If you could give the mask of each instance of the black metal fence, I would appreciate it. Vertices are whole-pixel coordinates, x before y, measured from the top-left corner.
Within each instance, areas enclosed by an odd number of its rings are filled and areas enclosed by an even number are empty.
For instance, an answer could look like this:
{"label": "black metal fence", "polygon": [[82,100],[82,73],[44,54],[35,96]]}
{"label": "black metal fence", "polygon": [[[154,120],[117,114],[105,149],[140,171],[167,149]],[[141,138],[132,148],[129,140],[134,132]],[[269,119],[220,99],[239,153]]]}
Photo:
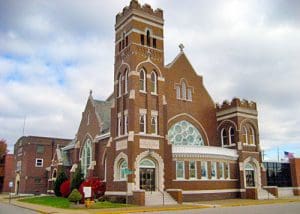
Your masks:
{"label": "black metal fence", "polygon": [[264,162],[264,165],[267,171],[266,170],[267,176],[267,182],[268,186],[288,187],[290,187],[292,186],[291,177],[290,165],[289,163],[275,162]]}

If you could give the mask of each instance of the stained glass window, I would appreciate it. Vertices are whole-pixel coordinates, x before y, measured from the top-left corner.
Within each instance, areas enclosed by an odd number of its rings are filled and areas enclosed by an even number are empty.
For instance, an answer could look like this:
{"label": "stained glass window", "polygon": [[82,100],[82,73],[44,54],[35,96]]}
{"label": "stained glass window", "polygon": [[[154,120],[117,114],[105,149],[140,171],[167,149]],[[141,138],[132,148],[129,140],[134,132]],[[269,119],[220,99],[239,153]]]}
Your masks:
{"label": "stained glass window", "polygon": [[204,145],[204,142],[202,137],[197,128],[193,125],[187,121],[183,120],[175,124],[169,129],[168,134],[169,141],[174,145],[178,145],[178,146],[182,145],[195,146],[200,146]]}

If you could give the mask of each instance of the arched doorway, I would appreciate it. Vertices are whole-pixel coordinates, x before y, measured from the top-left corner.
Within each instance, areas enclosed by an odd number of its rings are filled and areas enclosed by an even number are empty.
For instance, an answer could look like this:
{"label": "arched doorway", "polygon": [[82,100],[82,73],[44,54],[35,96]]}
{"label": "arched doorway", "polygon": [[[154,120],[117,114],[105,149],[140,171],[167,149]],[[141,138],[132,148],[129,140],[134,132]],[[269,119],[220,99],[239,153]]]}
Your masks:
{"label": "arched doorway", "polygon": [[144,158],[139,164],[140,182],[140,189],[142,189],[146,191],[155,191],[156,187],[156,167],[155,163],[151,160],[147,158]]}

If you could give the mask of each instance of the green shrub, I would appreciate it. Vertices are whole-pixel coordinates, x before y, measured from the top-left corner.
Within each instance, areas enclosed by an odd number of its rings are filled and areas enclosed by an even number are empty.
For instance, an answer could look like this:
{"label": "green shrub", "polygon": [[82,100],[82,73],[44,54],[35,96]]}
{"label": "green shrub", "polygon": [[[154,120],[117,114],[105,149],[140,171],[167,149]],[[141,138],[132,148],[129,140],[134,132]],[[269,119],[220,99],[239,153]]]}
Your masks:
{"label": "green shrub", "polygon": [[77,202],[81,200],[82,199],[82,195],[81,194],[77,189],[73,189],[71,193],[68,197],[68,200],[72,202]]}
{"label": "green shrub", "polygon": [[73,175],[72,174],[71,185],[71,192],[74,189],[79,189],[79,188],[81,184],[84,180],[83,173],[82,175],[81,169],[81,165],[79,162],[78,165]]}
{"label": "green shrub", "polygon": [[62,170],[59,170],[58,175],[55,182],[54,183],[54,192],[56,196],[61,196],[60,187],[63,182],[67,180],[68,180],[68,178],[64,171],[64,169],[60,169]]}

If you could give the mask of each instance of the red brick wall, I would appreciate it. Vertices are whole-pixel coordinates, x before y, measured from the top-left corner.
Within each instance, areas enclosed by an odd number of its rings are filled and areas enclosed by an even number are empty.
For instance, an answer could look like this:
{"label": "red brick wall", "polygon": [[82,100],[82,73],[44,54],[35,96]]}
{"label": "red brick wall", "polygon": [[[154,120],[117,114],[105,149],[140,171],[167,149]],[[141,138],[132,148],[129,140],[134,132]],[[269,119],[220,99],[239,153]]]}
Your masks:
{"label": "red brick wall", "polygon": [[[5,158],[4,176],[3,191],[4,192],[10,192],[9,184],[10,180],[11,182],[12,180],[14,184],[14,174],[15,170],[14,165],[14,155],[12,154],[7,154]],[[14,186],[12,189],[13,192],[14,188]]]}

